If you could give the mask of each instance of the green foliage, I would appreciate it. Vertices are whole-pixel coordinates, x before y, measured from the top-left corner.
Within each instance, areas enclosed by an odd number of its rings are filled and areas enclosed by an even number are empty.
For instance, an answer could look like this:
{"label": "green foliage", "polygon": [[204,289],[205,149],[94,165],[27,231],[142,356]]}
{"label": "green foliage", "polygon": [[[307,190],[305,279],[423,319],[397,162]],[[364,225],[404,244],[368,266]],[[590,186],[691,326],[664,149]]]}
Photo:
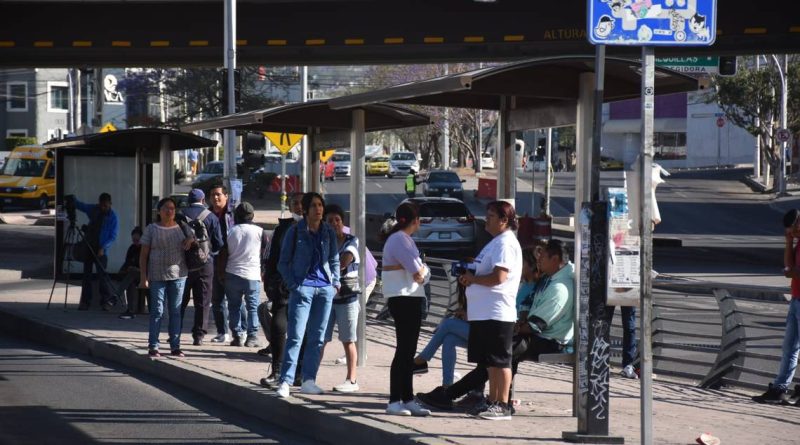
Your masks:
{"label": "green foliage", "polygon": [[25,145],[32,145],[37,143],[36,137],[9,137],[5,139],[5,150],[10,151],[18,146]]}
{"label": "green foliage", "polygon": [[558,128],[558,145],[561,147],[570,148],[574,148],[576,145],[576,133],[575,126],[564,127]]}

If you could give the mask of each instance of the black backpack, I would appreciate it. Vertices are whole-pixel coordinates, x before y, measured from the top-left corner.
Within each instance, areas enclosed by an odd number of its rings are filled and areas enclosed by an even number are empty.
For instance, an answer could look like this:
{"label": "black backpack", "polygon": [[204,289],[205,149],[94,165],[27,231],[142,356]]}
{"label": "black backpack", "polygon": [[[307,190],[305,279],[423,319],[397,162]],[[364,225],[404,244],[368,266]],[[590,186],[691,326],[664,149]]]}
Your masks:
{"label": "black backpack", "polygon": [[207,228],[203,221],[212,213],[208,209],[204,209],[195,219],[188,219],[186,223],[193,234],[196,241],[185,253],[185,257],[189,271],[193,271],[201,269],[210,261],[211,255],[210,240]]}

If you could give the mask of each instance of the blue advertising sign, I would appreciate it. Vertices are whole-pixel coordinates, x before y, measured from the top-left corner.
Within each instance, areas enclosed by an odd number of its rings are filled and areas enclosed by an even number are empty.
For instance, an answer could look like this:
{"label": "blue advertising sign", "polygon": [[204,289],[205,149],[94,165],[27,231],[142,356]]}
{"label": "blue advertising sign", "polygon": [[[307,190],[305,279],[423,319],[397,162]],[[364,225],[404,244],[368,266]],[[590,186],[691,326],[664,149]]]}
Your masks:
{"label": "blue advertising sign", "polygon": [[713,44],[716,36],[716,0],[588,0],[588,26],[587,33],[591,44],[653,46],[709,46]]}

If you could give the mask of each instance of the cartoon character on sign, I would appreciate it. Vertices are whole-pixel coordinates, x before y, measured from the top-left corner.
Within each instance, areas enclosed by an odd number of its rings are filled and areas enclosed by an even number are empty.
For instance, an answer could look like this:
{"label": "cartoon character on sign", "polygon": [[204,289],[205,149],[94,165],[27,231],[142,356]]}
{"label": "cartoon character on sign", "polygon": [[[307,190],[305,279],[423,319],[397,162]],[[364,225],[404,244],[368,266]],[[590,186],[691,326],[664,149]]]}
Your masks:
{"label": "cartoon character on sign", "polygon": [[644,25],[639,28],[637,35],[639,41],[642,42],[646,42],[651,40],[653,36],[653,30],[649,27],[646,25]]}
{"label": "cartoon character on sign", "polygon": [[607,15],[601,16],[597,25],[595,28],[595,35],[600,39],[606,39],[611,33],[614,28],[614,21],[611,17]]}
{"label": "cartoon character on sign", "polygon": [[706,17],[696,12],[689,20],[689,27],[692,32],[696,34],[699,40],[709,40],[710,34],[706,21]]}
{"label": "cartoon character on sign", "polygon": [[635,2],[631,5],[631,9],[638,18],[643,18],[647,17],[648,12],[653,5],[651,0],[640,0]]}

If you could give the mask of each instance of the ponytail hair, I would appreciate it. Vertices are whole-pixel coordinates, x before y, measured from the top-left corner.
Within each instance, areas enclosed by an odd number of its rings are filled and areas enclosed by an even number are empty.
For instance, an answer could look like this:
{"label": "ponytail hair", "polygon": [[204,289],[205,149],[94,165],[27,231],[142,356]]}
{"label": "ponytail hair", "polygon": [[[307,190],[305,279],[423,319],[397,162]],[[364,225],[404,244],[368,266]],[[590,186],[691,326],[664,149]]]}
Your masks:
{"label": "ponytail hair", "polygon": [[395,220],[396,222],[392,228],[385,232],[384,239],[386,239],[393,234],[410,226],[419,216],[419,208],[417,204],[410,202],[404,202],[395,210]]}

